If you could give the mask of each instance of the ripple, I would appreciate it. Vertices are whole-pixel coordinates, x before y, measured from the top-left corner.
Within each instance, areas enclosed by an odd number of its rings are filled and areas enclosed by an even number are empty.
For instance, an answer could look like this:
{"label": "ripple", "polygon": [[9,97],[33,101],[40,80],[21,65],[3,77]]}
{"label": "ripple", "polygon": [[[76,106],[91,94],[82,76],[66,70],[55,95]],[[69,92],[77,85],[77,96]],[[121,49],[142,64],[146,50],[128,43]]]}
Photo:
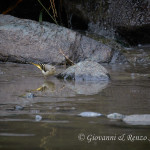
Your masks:
{"label": "ripple", "polygon": [[14,136],[12,137],[16,136],[18,137],[31,136],[35,136],[35,134],[24,134],[12,133],[0,133],[0,136]]}

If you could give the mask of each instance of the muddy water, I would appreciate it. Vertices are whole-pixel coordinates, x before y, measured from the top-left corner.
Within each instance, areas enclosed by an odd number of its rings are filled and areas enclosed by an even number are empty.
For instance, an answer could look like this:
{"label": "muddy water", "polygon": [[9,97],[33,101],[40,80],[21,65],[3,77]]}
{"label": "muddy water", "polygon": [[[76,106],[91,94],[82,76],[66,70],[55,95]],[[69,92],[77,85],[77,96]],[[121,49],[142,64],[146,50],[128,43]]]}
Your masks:
{"label": "muddy water", "polygon": [[[108,83],[104,82],[98,83],[76,83],[59,80],[54,77],[51,77],[45,80],[39,70],[33,66],[26,64],[22,65],[10,63],[0,64],[0,149],[5,150],[9,150],[13,149],[17,150],[24,149],[43,149],[47,150],[62,149],[66,150],[75,149],[110,149],[114,149],[118,150],[123,149],[141,150],[150,148],[150,142],[148,138],[150,139],[150,126],[130,125],[119,120],[108,119],[106,115],[116,112],[126,115],[137,114],[150,114],[150,65],[139,66],[121,65],[113,65],[105,66],[109,71],[111,75],[111,81]],[[79,117],[78,114],[82,112],[86,112],[88,111],[97,112],[103,114],[103,116],[97,117]],[[134,140],[128,137],[132,136],[143,136],[147,137],[147,140],[139,139],[141,140]],[[113,140],[108,138],[108,137],[113,136]],[[58,68],[58,72],[64,69]],[[42,117],[42,118],[38,120],[38,115]],[[124,136],[124,140],[118,138]],[[104,136],[108,136],[105,140]]]}

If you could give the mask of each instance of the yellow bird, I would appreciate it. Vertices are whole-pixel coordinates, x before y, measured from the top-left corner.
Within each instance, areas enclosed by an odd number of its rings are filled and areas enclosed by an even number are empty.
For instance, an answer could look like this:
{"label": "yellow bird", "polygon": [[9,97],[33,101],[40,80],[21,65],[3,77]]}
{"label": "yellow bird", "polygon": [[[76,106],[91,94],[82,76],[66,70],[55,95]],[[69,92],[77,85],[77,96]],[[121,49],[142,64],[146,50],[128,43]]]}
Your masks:
{"label": "yellow bird", "polygon": [[56,72],[56,68],[54,66],[47,64],[40,64],[30,63],[34,65],[41,70],[43,75],[45,76],[43,77],[54,75]]}

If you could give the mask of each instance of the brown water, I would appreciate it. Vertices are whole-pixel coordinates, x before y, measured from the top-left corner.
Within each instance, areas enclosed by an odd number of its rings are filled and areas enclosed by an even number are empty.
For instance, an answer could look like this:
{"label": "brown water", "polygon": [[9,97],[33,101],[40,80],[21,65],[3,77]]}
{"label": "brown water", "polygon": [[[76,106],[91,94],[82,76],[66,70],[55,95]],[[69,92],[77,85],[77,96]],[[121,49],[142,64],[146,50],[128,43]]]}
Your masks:
{"label": "brown water", "polygon": [[[150,148],[150,141],[146,140],[140,140],[133,141],[127,138],[130,134],[133,136],[145,136],[150,139],[150,126],[128,125],[122,121],[112,120],[104,116],[98,117],[79,117],[78,113],[89,111],[101,113],[105,115],[116,112],[126,115],[137,114],[150,114],[150,65],[139,66],[119,65],[113,65],[105,66],[109,71],[111,76],[111,80],[108,84],[104,82],[100,83],[80,83],[68,82],[51,77],[45,81],[40,71],[32,65],[7,63],[5,64],[0,64],[0,149],[3,150],[24,150],[29,149],[42,150],[56,150],[85,149],[91,150],[102,149],[109,150],[113,149],[117,150],[124,149],[141,150]],[[96,139],[96,136],[114,136],[114,140],[100,140]],[[34,98],[25,96],[29,92],[34,93]],[[38,115],[42,116],[42,120],[37,122],[35,118]],[[126,141],[122,141],[117,138],[124,135]],[[92,136],[93,140],[89,141]],[[17,106],[21,106],[20,110]],[[80,140],[84,137],[83,141]],[[62,69],[58,69],[60,72]]]}

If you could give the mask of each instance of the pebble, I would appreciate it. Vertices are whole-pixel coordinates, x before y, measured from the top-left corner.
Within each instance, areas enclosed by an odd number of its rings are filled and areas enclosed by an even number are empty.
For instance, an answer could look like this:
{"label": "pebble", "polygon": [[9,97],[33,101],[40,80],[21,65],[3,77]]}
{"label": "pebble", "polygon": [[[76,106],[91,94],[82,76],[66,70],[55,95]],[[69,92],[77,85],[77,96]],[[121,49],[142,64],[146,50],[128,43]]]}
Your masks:
{"label": "pebble", "polygon": [[17,105],[13,108],[16,110],[23,110],[24,108],[24,107]]}
{"label": "pebble", "polygon": [[119,113],[110,113],[112,114],[108,114],[107,117],[107,118],[112,119],[120,119],[120,120],[124,118],[126,116]]}
{"label": "pebble", "polygon": [[36,115],[35,118],[36,121],[41,121],[42,120],[42,116],[38,115]]}
{"label": "pebble", "polygon": [[143,44],[138,44],[138,47],[141,47],[142,45]]}
{"label": "pebble", "polygon": [[84,117],[98,117],[103,115],[101,113],[93,112],[81,112],[83,113],[78,114],[79,116]]}
{"label": "pebble", "polygon": [[34,97],[34,94],[32,93],[26,93],[26,98],[29,98],[30,99]]}

